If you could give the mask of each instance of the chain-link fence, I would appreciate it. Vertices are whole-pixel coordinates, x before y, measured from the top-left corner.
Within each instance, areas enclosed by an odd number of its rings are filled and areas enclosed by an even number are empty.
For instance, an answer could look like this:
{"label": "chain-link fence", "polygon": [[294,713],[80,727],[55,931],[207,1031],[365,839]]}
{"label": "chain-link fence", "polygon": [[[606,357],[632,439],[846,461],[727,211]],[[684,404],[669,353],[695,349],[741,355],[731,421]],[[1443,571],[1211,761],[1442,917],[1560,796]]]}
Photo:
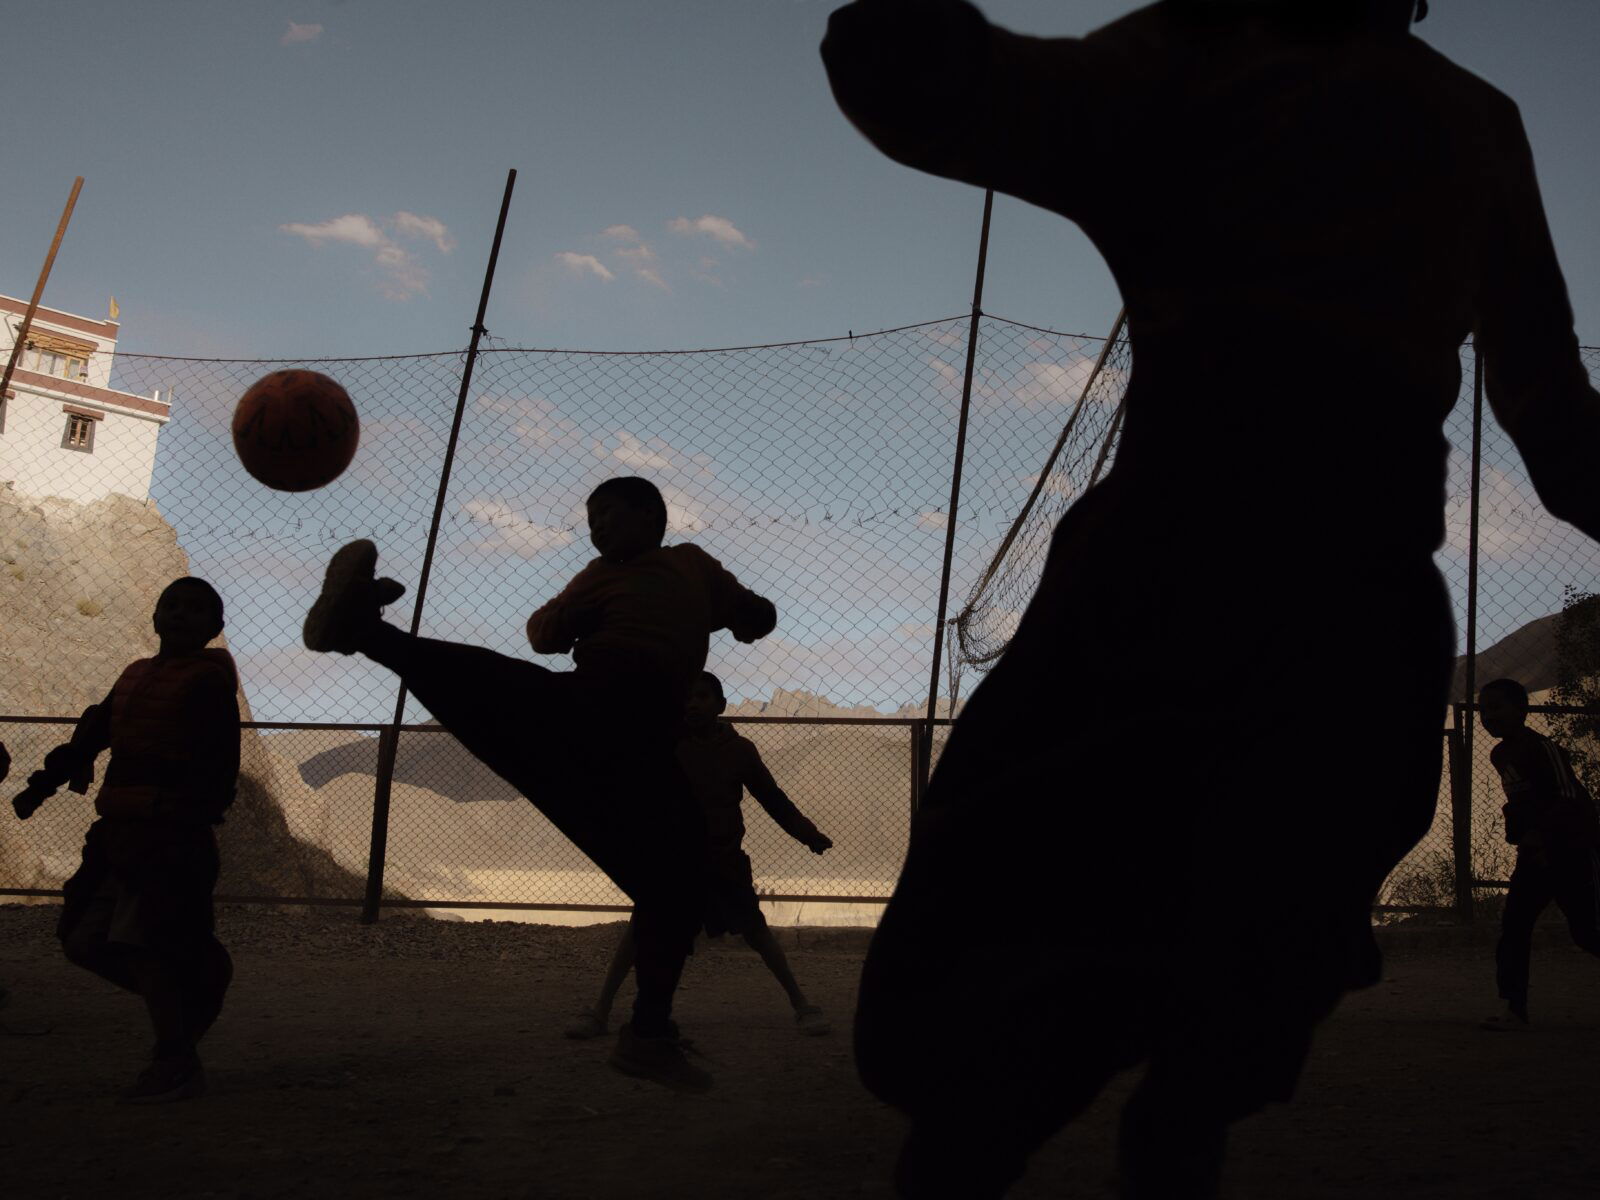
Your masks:
{"label": "chain-link fence", "polygon": [[[884,899],[894,887],[916,790],[918,733],[926,705],[970,320],[961,316],[860,336],[712,351],[615,353],[527,350],[484,341],[466,403],[419,629],[425,634],[526,656],[523,622],[591,557],[583,518],[586,493],[607,476],[641,473],[661,485],[669,506],[669,540],[693,540],[780,608],[779,629],[753,647],[715,638],[708,666],[723,679],[736,728],[754,741],[779,783],[836,844],[826,856],[811,855],[750,806],[748,846],[764,893],[807,900]],[[361,897],[373,846],[381,735],[394,713],[396,678],[362,658],[312,654],[300,646],[299,627],[333,549],[359,536],[378,543],[381,571],[413,586],[419,577],[466,356],[457,352],[372,359],[225,361],[122,354],[68,398],[30,378],[1,412],[0,599],[6,610],[0,728],[22,774],[32,770],[81,708],[103,697],[127,662],[155,651],[149,613],[163,584],[188,572],[212,580],[227,601],[227,642],[240,668],[246,720],[240,799],[223,831],[226,894],[350,903]],[[959,605],[960,669],[994,661],[1031,595],[1053,521],[1112,462],[1130,351],[1125,338],[1069,335],[984,315],[979,329],[949,594]],[[606,908],[626,901],[524,801],[409,702],[396,735],[384,878],[390,903]],[[1475,593],[1480,658],[1559,609],[1562,584],[1593,590],[1594,547],[1538,510],[1509,441],[1484,414],[1476,576],[1470,572],[1473,367],[1468,348],[1463,403],[1454,411],[1450,540],[1440,557],[1462,609]],[[339,378],[362,413],[361,451],[337,482],[312,493],[274,493],[243,473],[228,433],[235,401],[259,375],[296,365]],[[75,865],[89,802],[64,792],[25,825],[7,819],[0,843],[0,891],[50,891]],[[1412,907],[1440,903],[1422,883],[1458,846],[1447,770],[1436,828],[1390,882],[1384,901]],[[935,708],[945,725],[962,680],[953,669]],[[411,621],[414,590],[387,614],[402,626]],[[1474,822],[1468,844],[1475,854],[1490,826]]]}
{"label": "chain-link fence", "polygon": [[[969,323],[960,317],[862,336],[705,352],[583,353],[483,345],[463,417],[420,632],[526,656],[523,622],[592,557],[583,522],[585,495],[604,477],[640,473],[658,482],[669,503],[669,538],[701,545],[781,609],[776,634],[750,647],[719,637],[708,665],[724,680],[733,719],[795,801],[836,843],[824,857],[809,854],[752,807],[748,845],[767,895],[811,900],[884,899],[898,874],[916,779],[914,730],[923,717]],[[15,569],[8,652],[16,650],[0,713],[68,718],[103,696],[127,661],[155,651],[149,615],[161,585],[187,572],[212,580],[227,600],[226,640],[240,668],[247,720],[240,801],[223,831],[226,893],[350,900],[360,896],[369,856],[381,734],[393,711],[397,680],[365,659],[305,652],[298,633],[329,553],[357,536],[379,544],[380,571],[416,586],[464,364],[461,353],[356,360],[220,361],[117,354],[92,455],[61,459],[54,444],[0,438],[0,453],[29,462],[29,488],[0,492],[0,543]],[[533,809],[411,704],[396,743],[384,878],[393,902],[605,907],[625,900]],[[1030,451],[1053,438],[1100,341],[991,320],[983,332],[956,575],[972,575],[1027,493]],[[243,472],[229,442],[232,407],[254,378],[296,365],[337,377],[358,402],[363,444],[351,468],[326,489],[296,494],[268,491]],[[63,792],[17,835],[0,883],[49,890],[72,866],[89,813],[87,801]],[[148,468],[123,451],[117,397],[160,396],[172,411]],[[61,727],[7,725],[19,772],[33,770]],[[316,867],[270,885],[268,866],[299,863],[309,846]],[[85,495],[84,468],[98,457],[133,467],[99,474]],[[402,625],[412,616],[409,595],[387,614]]]}

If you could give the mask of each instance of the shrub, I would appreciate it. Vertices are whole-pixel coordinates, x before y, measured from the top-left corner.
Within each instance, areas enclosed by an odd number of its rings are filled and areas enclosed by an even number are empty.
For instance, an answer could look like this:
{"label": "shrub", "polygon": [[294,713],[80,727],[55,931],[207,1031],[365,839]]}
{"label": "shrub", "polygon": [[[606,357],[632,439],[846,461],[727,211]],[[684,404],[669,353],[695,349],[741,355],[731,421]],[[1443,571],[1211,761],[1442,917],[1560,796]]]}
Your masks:
{"label": "shrub", "polygon": [[77,601],[76,606],[78,612],[87,617],[94,617],[100,615],[104,610],[103,605],[91,599],[84,598]]}

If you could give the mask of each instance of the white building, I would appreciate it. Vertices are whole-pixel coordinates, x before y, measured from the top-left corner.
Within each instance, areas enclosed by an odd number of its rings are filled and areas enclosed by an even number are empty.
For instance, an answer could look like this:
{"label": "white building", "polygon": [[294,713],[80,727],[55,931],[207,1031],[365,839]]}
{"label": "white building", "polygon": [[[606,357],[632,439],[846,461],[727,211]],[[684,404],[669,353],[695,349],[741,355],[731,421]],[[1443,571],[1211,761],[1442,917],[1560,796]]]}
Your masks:
{"label": "white building", "polygon": [[[88,504],[115,492],[142,501],[148,497],[160,428],[169,420],[170,406],[158,392],[146,397],[112,389],[109,385],[119,325],[115,320],[98,321],[41,306],[36,312],[6,395],[0,399],[0,484],[28,496],[54,496]],[[11,353],[27,309],[27,301],[0,294],[0,368]]]}

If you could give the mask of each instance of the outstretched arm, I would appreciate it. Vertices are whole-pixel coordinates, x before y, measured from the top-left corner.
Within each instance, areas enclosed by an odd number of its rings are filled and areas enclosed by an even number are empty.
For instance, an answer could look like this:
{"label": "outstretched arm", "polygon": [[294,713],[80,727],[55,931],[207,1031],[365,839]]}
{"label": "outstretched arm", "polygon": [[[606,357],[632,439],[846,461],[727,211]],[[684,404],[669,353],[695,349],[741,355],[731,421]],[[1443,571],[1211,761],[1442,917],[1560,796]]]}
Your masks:
{"label": "outstretched arm", "polygon": [[1594,466],[1600,453],[1600,394],[1593,388],[1579,353],[1566,286],[1554,250],[1537,183],[1531,151],[1519,117],[1511,105],[1500,194],[1485,235],[1484,266],[1476,340],[1483,357],[1486,392],[1493,411],[1521,453],[1538,496],[1552,515],[1573,525],[1592,538],[1600,541],[1600,475]]}
{"label": "outstretched arm", "polygon": [[84,709],[69,740],[47,752],[42,767],[30,775],[27,786],[13,799],[13,808],[19,818],[27,819],[65,783],[77,794],[85,794],[93,781],[95,759],[110,745],[111,694],[103,700]]}
{"label": "outstretched arm", "polygon": [[991,25],[976,8],[962,0],[859,0],[833,12],[821,51],[836,101],[849,120],[889,158],[908,166],[982,187],[990,187],[1068,213],[1082,189],[1093,184],[1095,172],[1078,172],[1066,146],[1072,128],[1092,128],[1110,141],[1116,121],[1128,114],[1134,83],[1145,64],[1127,60],[1126,38],[1109,43],[1072,38],[1045,39],[1022,36]]}
{"label": "outstretched arm", "polygon": [[794,839],[819,854],[832,846],[832,842],[802,813],[777,783],[752,746],[741,774],[743,785],[776,823]]}

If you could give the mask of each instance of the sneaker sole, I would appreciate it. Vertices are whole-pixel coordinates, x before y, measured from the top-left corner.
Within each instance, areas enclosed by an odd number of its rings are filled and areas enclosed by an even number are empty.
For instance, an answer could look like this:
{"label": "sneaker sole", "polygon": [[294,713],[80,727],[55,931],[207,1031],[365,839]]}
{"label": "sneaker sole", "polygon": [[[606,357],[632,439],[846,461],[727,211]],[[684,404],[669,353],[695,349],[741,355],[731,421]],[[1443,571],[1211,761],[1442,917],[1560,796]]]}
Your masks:
{"label": "sneaker sole", "polygon": [[321,592],[308,613],[303,626],[303,642],[308,649],[321,652],[330,651],[349,654],[354,651],[342,648],[335,636],[340,617],[349,615],[339,613],[340,602],[346,598],[353,583],[372,580],[377,560],[376,546],[369,540],[360,539],[343,547],[333,555],[327,567]]}

